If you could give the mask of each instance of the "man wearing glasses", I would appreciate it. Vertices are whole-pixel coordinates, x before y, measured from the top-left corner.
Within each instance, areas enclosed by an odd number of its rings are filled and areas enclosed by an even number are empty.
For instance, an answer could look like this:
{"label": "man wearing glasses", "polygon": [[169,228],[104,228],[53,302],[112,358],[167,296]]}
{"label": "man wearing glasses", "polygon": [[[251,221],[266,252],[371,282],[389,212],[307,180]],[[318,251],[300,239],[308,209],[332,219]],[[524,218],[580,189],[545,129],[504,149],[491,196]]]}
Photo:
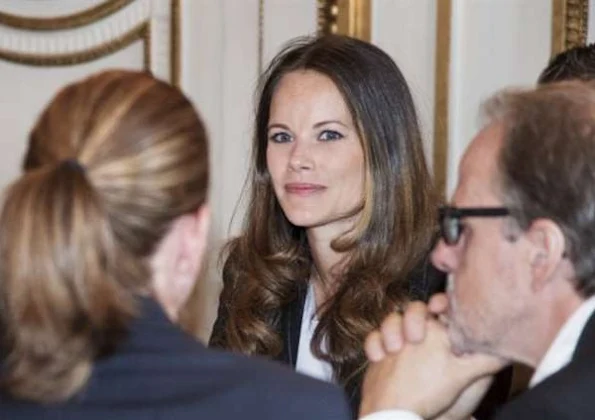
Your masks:
{"label": "man wearing glasses", "polygon": [[434,418],[446,411],[449,418],[467,418],[491,374],[514,360],[535,367],[529,390],[505,406],[496,419],[595,419],[595,214],[595,85],[571,82],[540,87],[535,90],[499,93],[483,106],[487,123],[471,143],[460,164],[458,184],[450,207],[445,207],[440,213],[441,239],[432,253],[433,264],[449,274],[447,294],[434,297],[428,306],[418,303],[412,304],[403,316],[393,315],[367,339],[366,350],[372,363],[365,382],[362,415],[380,409],[388,410],[372,415],[373,420]]}

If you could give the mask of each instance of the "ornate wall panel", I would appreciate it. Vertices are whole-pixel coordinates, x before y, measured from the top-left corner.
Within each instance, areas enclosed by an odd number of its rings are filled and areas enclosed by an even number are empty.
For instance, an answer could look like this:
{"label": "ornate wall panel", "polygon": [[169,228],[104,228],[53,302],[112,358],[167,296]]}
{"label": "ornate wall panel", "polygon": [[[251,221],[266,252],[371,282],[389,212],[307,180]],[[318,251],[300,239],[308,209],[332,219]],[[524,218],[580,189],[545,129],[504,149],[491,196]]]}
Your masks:
{"label": "ornate wall panel", "polygon": [[4,133],[0,138],[0,188],[4,187],[18,174],[21,158],[27,142],[28,133],[40,111],[59,88],[72,81],[106,68],[121,68],[150,71],[161,79],[178,84],[180,77],[180,25],[179,0],[0,0],[0,125]]}
{"label": "ornate wall panel", "polygon": [[0,23],[7,26],[24,29],[35,30],[56,30],[73,28],[87,25],[95,22],[117,11],[131,3],[133,0],[110,0],[82,10],[73,12],[65,15],[44,17],[15,15],[15,14],[0,11]]}
{"label": "ornate wall panel", "polygon": [[[180,76],[179,31],[179,0],[105,0],[91,5],[87,8],[64,14],[40,16],[25,14],[31,10],[31,1],[20,1],[22,10],[18,12],[0,10],[0,59],[24,65],[48,67],[59,66],[69,66],[93,61],[112,54],[136,43],[142,43],[142,66],[159,77],[177,84]],[[57,0],[41,2],[36,1],[35,13],[39,14],[42,7],[51,10],[56,8]],[[5,2],[14,8],[17,1]]]}

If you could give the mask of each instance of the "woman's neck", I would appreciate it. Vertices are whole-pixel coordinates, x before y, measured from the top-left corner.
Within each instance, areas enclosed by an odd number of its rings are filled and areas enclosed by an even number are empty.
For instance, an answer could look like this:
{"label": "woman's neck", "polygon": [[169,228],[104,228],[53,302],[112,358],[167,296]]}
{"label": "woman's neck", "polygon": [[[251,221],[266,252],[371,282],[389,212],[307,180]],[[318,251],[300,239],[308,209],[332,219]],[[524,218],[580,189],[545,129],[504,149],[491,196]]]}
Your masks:
{"label": "woman's neck", "polygon": [[313,261],[313,265],[312,274],[310,280],[314,288],[317,309],[332,296],[337,287],[337,272],[341,270],[341,266],[345,263],[346,253],[338,252],[332,248],[331,243],[337,236],[325,232],[309,230],[307,233],[309,246]]}

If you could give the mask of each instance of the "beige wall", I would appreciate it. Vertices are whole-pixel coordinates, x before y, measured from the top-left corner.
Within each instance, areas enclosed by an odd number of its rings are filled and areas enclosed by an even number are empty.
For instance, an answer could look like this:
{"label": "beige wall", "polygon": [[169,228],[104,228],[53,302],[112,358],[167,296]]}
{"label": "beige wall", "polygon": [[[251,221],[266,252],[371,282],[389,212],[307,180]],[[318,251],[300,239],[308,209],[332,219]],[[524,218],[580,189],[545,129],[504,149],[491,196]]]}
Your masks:
{"label": "beige wall", "polygon": [[549,58],[551,49],[551,19],[552,9],[550,0],[453,0],[450,59],[449,92],[449,126],[448,191],[452,191],[456,181],[456,167],[463,151],[478,127],[478,110],[480,103],[497,90],[511,86],[529,86],[534,84],[540,71],[546,64]]}
{"label": "beige wall", "polygon": [[[512,85],[531,85],[549,57],[551,37],[551,0],[452,0],[450,57],[448,81],[449,103],[448,121],[449,151],[447,159],[447,185],[450,192],[456,179],[456,167],[461,154],[477,127],[477,109],[482,100],[500,88]],[[193,3],[188,15],[208,21],[206,14],[217,15],[219,28],[219,38],[211,37],[210,44],[219,60],[209,64],[213,67],[212,73],[220,85],[212,84],[204,69],[199,71],[204,60],[187,51],[189,73],[184,74],[185,86],[205,113],[213,111],[215,101],[220,111],[210,119],[206,116],[213,135],[215,171],[214,205],[216,222],[216,241],[221,240],[237,232],[240,216],[230,225],[230,220],[240,192],[247,162],[251,125],[252,92],[256,78],[259,29],[257,0],[248,0],[240,6],[233,0],[221,0],[222,6],[214,7],[209,0]],[[428,158],[432,156],[434,120],[437,12],[437,0],[372,0],[372,41],[392,56],[403,72],[411,87],[419,112]],[[264,0],[263,19],[261,28],[263,67],[285,42],[295,36],[316,31],[316,0]],[[211,286],[203,293],[203,335],[208,332],[216,305],[219,277],[214,273],[210,278]],[[211,94],[203,96],[193,84],[204,83],[203,89]],[[189,32],[202,26],[188,25]],[[193,72],[201,73],[202,77],[192,77]],[[201,38],[192,34],[191,39]]]}
{"label": "beige wall", "polygon": [[[180,0],[181,32],[181,86],[198,107],[208,126],[212,139],[213,183],[211,201],[214,223],[212,234],[212,261],[221,243],[238,231],[242,208],[231,222],[247,168],[252,122],[253,93],[259,71],[288,39],[316,31],[317,0]],[[452,190],[457,163],[462,151],[476,128],[477,107],[480,101],[500,87],[531,84],[549,56],[551,32],[551,0],[452,0],[449,82],[449,122],[448,187]],[[143,68],[143,42],[139,40],[113,54],[88,63],[62,67],[37,67],[12,63],[0,59],[0,122],[3,134],[0,138],[0,188],[16,175],[25,144],[27,131],[42,106],[61,85],[98,69],[108,67]],[[412,89],[422,124],[427,152],[431,157],[434,118],[437,12],[437,0],[372,0],[372,41],[389,53],[401,68]],[[139,23],[151,22],[151,68],[159,76],[169,80],[171,38],[169,23],[172,0],[134,0],[131,4],[115,14],[83,27],[53,32],[42,32],[10,28],[0,24],[0,51],[49,55],[57,53],[73,53],[110,42]],[[72,13],[102,4],[106,0],[0,0],[0,11],[29,16],[54,16]],[[197,291],[198,307],[190,317],[204,338],[208,333],[216,307],[219,279],[215,263],[211,265],[205,286]]]}
{"label": "beige wall", "polygon": [[372,41],[391,55],[405,76],[412,92],[418,110],[419,118],[425,142],[425,149],[430,160],[433,140],[434,103],[435,63],[437,5],[435,0],[372,0]]}

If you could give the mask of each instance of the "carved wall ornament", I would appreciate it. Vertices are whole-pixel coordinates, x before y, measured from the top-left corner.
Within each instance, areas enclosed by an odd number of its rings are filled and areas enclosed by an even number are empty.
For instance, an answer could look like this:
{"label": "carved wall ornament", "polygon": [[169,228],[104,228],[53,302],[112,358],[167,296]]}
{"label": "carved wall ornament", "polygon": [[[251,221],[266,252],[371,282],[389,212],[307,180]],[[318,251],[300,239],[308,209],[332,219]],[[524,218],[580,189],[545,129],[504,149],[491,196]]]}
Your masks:
{"label": "carved wall ornament", "polygon": [[[31,66],[71,66],[96,60],[119,51],[137,42],[143,42],[143,68],[154,73],[157,65],[161,74],[166,73],[171,83],[178,86],[180,82],[181,63],[180,42],[181,17],[180,12],[180,0],[108,0],[89,8],[65,15],[48,17],[33,17],[0,11],[0,29],[7,35],[0,37],[0,59],[19,64]],[[167,45],[154,45],[163,37],[155,38],[156,32],[168,39]],[[167,15],[170,19],[161,19]]]}

